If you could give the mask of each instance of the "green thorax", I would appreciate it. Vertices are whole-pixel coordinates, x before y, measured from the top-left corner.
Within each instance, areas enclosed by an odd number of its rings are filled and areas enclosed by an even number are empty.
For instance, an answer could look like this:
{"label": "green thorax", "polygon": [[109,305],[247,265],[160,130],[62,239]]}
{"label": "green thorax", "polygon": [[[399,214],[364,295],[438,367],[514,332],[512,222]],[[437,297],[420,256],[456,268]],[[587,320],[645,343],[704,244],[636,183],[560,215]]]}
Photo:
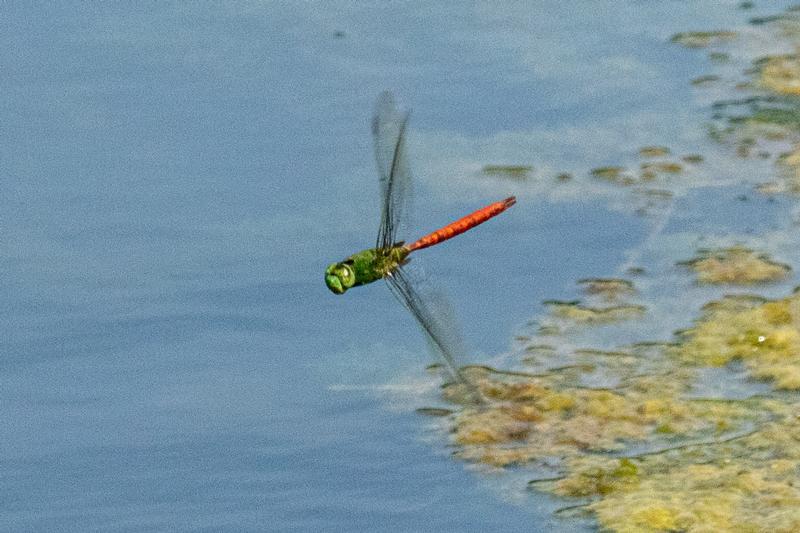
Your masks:
{"label": "green thorax", "polygon": [[325,274],[326,283],[331,291],[337,294],[341,294],[351,287],[370,283],[385,277],[405,262],[410,252],[401,242],[390,248],[380,249],[367,249],[352,255],[343,261],[329,265]]}
{"label": "green thorax", "polygon": [[388,249],[367,249],[352,255],[342,262],[351,264],[355,274],[355,281],[354,286],[370,283],[383,278],[404,262],[409,253],[401,244]]}

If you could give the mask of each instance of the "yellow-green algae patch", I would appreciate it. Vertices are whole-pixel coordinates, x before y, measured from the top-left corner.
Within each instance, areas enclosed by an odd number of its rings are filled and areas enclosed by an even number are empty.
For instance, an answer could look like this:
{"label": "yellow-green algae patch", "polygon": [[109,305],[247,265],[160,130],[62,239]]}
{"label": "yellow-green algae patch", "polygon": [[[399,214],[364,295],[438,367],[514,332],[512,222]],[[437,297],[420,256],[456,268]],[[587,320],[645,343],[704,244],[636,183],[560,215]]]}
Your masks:
{"label": "yellow-green algae patch", "polygon": [[599,167],[591,170],[591,175],[596,178],[604,180],[613,183],[623,185],[631,185],[637,182],[636,181],[635,177],[626,172],[625,167],[615,166],[608,166],[604,167]]}
{"label": "yellow-green algae patch", "polygon": [[[638,154],[643,161],[640,163],[638,171],[621,166],[611,166],[599,167],[591,170],[592,176],[612,184],[621,186],[652,185],[656,180],[660,184],[669,184],[676,177],[685,173],[684,165],[678,160],[667,159],[671,154],[670,148],[662,146],[646,146],[639,149]],[[689,155],[682,158],[684,162],[697,162],[702,161],[702,156]]]}
{"label": "yellow-green algae patch", "polygon": [[713,250],[700,250],[697,257],[688,261],[680,263],[693,269],[697,275],[697,282],[711,284],[750,284],[782,280],[786,278],[792,269],[788,266],[774,261],[765,254],[761,254],[740,245],[728,248]]}
{"label": "yellow-green algae patch", "polygon": [[675,34],[671,39],[674,43],[690,48],[705,48],[712,45],[727,41],[731,41],[737,37],[737,33],[732,31],[693,31],[691,32],[683,32]]}
{"label": "yellow-green algae patch", "polygon": [[649,172],[655,174],[680,174],[683,170],[683,166],[678,163],[672,162],[648,162],[642,164],[640,168],[644,172]]}
{"label": "yellow-green algae patch", "polygon": [[531,166],[517,165],[485,165],[482,170],[484,174],[489,176],[506,178],[518,180],[523,180],[528,178],[533,169]]}
{"label": "yellow-green algae patch", "polygon": [[778,300],[768,300],[756,297],[740,296],[730,296],[706,305],[703,310],[703,314],[693,327],[680,333],[683,340],[677,353],[684,362],[704,366],[722,366],[734,361],[742,361],[750,374],[755,378],[771,381],[777,389],[800,390],[800,293],[796,293],[790,297]]}
{"label": "yellow-green algae patch", "polygon": [[796,96],[800,94],[800,58],[793,55],[787,55],[785,56],[772,56],[767,58],[762,62],[758,81],[761,87],[779,94]]}
{"label": "yellow-green algae patch", "polygon": [[[615,306],[596,305],[635,295],[620,284],[608,293],[584,279],[585,302],[548,302],[549,316],[538,333],[550,335],[545,346],[533,336],[521,343],[520,361],[526,358],[536,373],[504,372],[487,367],[472,367],[464,370],[489,400],[487,406],[460,405],[459,385],[444,388],[445,398],[458,404],[444,422],[450,425],[457,458],[497,468],[516,468],[530,464],[543,480],[534,480],[530,487],[565,497],[565,509],[579,509],[593,515],[602,531],[800,531],[800,403],[793,392],[772,392],[771,398],[727,399],[698,397],[698,376],[710,375],[743,381],[742,367],[753,379],[768,381],[775,389],[800,390],[800,294],[775,301],[756,296],[730,296],[707,304],[692,327],[677,334],[675,343],[641,343],[618,348],[579,346],[587,328],[572,336],[572,324],[606,324]],[[794,100],[796,60],[792,55],[758,62],[747,90],[759,88],[772,94],[715,109],[729,127],[717,131],[720,139],[733,140],[738,156],[765,156],[765,143],[800,143],[800,100]],[[696,270],[700,283],[756,283],[786,279],[790,269],[766,256],[742,247],[702,251],[687,264]],[[591,172],[595,177],[638,190],[654,185],[668,192],[674,177],[691,173],[691,166],[703,162],[700,156],[677,157],[644,151],[639,156],[652,159],[637,167],[604,167]],[[800,149],[776,159],[789,178],[761,188],[766,192],[794,191],[791,178],[800,176]],[[690,47],[710,46],[736,37],[733,32],[698,32],[676,35],[674,41]],[[800,29],[793,35],[784,31],[800,45]],[[744,114],[731,116],[730,109],[745,110]],[[706,367],[730,366],[712,371]]]}
{"label": "yellow-green algae patch", "polygon": [[720,77],[716,75],[702,75],[691,80],[691,84],[695,86],[704,86],[712,84],[719,81]]}
{"label": "yellow-green algae patch", "polygon": [[543,360],[556,356],[557,354],[556,350],[553,346],[545,344],[527,344],[524,349],[524,355],[521,360],[522,364],[533,365],[537,365]]}
{"label": "yellow-green algae patch", "polygon": [[634,319],[642,316],[646,310],[645,306],[634,304],[624,304],[605,307],[595,307],[587,306],[575,301],[561,301],[551,300],[543,302],[549,309],[552,317],[564,319],[577,324],[602,324]]}
{"label": "yellow-green algae patch", "polygon": [[[785,13],[750,21],[763,26],[758,36],[766,42],[784,48],[794,49],[795,53],[763,56],[753,61],[753,68],[747,71],[750,81],[739,85],[750,94],[739,99],[718,101],[714,106],[716,124],[711,127],[709,132],[712,138],[721,142],[732,143],[740,157],[770,157],[785,150],[785,143],[800,144],[800,56],[800,15],[796,9],[789,8]],[[773,180],[758,186],[757,191],[767,194],[800,194],[800,174],[796,147],[776,160],[782,180]]]}
{"label": "yellow-green algae patch", "polygon": [[453,411],[445,408],[428,407],[426,408],[420,408],[416,409],[416,412],[423,415],[435,417],[441,417],[448,416],[453,413]]}
{"label": "yellow-green algae patch", "polygon": [[[634,376],[636,372],[642,371],[642,362],[641,355],[635,350],[602,350],[590,348],[581,348],[573,351],[573,355],[577,364],[584,365],[585,368],[591,368],[593,372],[605,371],[623,380]],[[641,385],[641,381],[637,383]]]}
{"label": "yellow-green algae patch", "polygon": [[712,52],[707,55],[711,61],[717,63],[726,63],[731,60],[730,54],[723,52]]}
{"label": "yellow-green algae patch", "polygon": [[[682,344],[644,343],[617,351],[582,349],[576,355],[590,364],[577,364],[538,374],[500,371],[489,367],[464,367],[463,372],[490,402],[483,407],[465,404],[446,419],[451,424],[451,438],[460,459],[496,468],[557,463],[559,475],[531,483],[531,487],[567,498],[576,498],[583,510],[596,516],[602,529],[617,531],[738,531],[738,525],[775,525],[777,531],[791,531],[796,524],[800,492],[792,484],[800,465],[800,410],[777,400],[755,398],[747,400],[705,399],[688,397],[696,374],[672,353],[684,349]],[[580,374],[592,373],[600,366],[619,376],[619,384],[610,389],[578,386]],[[445,399],[459,403],[462,396],[457,385],[445,388]],[[791,433],[784,431],[784,425],[792,425]]]}
{"label": "yellow-green algae patch", "polygon": [[641,188],[636,190],[637,193],[643,196],[654,199],[661,200],[668,200],[672,199],[674,195],[671,191],[663,189],[649,188]]}
{"label": "yellow-green algae patch", "polygon": [[646,146],[639,149],[640,156],[648,158],[657,157],[661,157],[669,155],[671,153],[669,148],[662,146]]}
{"label": "yellow-green algae patch", "polygon": [[[501,372],[488,367],[467,367],[465,373],[491,403],[481,408],[467,406],[453,416],[452,439],[458,447],[457,455],[463,459],[499,467],[536,461],[554,457],[578,457],[586,454],[620,452],[633,443],[659,442],[672,443],[687,439],[714,438],[746,427],[754,421],[764,419],[765,413],[739,402],[689,399],[680,397],[689,389],[693,373],[665,366],[649,375],[638,374],[644,368],[630,359],[621,368],[629,367],[620,373],[622,380],[616,388],[592,388],[577,385],[580,373],[593,373],[595,365],[575,365],[540,374]],[[445,388],[447,398],[457,401],[461,396],[458,385]]]}
{"label": "yellow-green algae patch", "polygon": [[[774,391],[771,398],[727,399],[698,397],[697,379],[706,374],[744,381],[747,376],[769,382],[775,389],[800,390],[800,295],[771,300],[756,296],[731,296],[707,304],[692,327],[677,334],[675,343],[641,343],[617,348],[580,346],[588,329],[574,330],[571,324],[605,324],[614,307],[603,307],[604,290],[593,290],[585,279],[586,302],[548,302],[550,314],[537,334],[554,337],[521,339],[519,361],[527,358],[533,373],[505,372],[484,366],[463,369],[490,401],[481,408],[460,401],[459,385],[445,387],[444,396],[456,405],[443,422],[449,424],[457,458],[497,468],[533,467],[538,476],[543,468],[549,479],[532,481],[531,487],[566,498],[565,508],[580,509],[595,516],[602,531],[800,531],[800,436],[800,403],[793,392]],[[790,82],[778,80],[783,73],[793,74],[792,56],[764,60],[750,73],[756,81],[745,88],[770,91],[768,98],[746,99],[732,107],[746,113],[731,117],[728,107],[715,108],[729,125],[719,136],[733,141],[740,157],[764,156],[764,142],[800,144],[800,100],[794,100]],[[785,279],[790,269],[762,254],[740,247],[703,251],[689,263],[702,283],[755,283]],[[677,155],[640,153],[641,158],[655,158],[641,166],[596,168],[592,175],[618,185],[633,185],[636,192],[652,184],[668,192],[670,180],[691,170],[703,157],[683,155],[671,169],[652,165]],[[703,32],[677,35],[675,40],[687,46],[709,46],[735,37],[732,32]],[[800,149],[776,159],[789,178],[800,175]],[[762,186],[764,192],[792,192],[791,179]],[[606,303],[634,295],[623,289]],[[593,386],[601,374],[604,386]]]}
{"label": "yellow-green algae patch", "polygon": [[601,525],[610,530],[622,532],[645,531],[712,531],[717,532],[750,531],[754,532],[767,531],[791,532],[800,530],[800,488],[796,482],[800,463],[800,428],[797,404],[781,404],[771,401],[758,406],[771,412],[774,419],[753,430],[712,442],[704,442],[626,458],[583,456],[570,459],[566,477],[549,482],[549,487],[543,487],[563,496],[590,497],[585,510],[596,514]]}
{"label": "yellow-green algae patch", "polygon": [[[773,380],[777,388],[800,388],[800,291],[784,299],[770,300],[757,296],[731,296],[706,304],[694,327],[677,334],[677,342],[642,342],[610,351],[587,347],[570,350],[550,344],[527,344],[537,357],[538,373],[510,372],[485,367],[464,367],[463,372],[489,402],[480,408],[465,402],[460,384],[444,388],[444,398],[458,405],[446,419],[457,458],[498,470],[531,465],[541,479],[531,481],[531,488],[566,498],[564,517],[583,511],[595,517],[602,531],[796,531],[800,524],[800,489],[794,486],[800,467],[800,404],[793,396],[755,397],[744,399],[695,397],[697,369],[740,361],[754,378]],[[607,386],[585,386],[585,379],[601,373],[612,378]],[[601,278],[583,281],[587,287]]]}
{"label": "yellow-green algae patch", "polygon": [[783,182],[776,185],[775,192],[787,192],[795,194],[800,194],[800,145],[795,145],[790,152],[784,154],[778,159],[778,163],[782,171]]}
{"label": "yellow-green algae patch", "polygon": [[584,291],[587,295],[596,295],[601,297],[607,301],[615,301],[628,296],[635,294],[635,289],[631,281],[619,278],[589,278],[579,280],[578,284],[582,286]]}

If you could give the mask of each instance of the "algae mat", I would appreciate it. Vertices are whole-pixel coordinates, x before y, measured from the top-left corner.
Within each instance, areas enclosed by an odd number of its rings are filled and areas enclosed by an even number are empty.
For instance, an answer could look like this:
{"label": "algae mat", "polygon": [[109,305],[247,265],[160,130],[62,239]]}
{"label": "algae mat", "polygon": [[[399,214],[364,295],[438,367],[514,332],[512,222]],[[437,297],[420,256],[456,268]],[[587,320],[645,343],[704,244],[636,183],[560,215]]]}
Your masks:
{"label": "algae mat", "polygon": [[[516,338],[513,350],[484,366],[465,367],[465,372],[490,402],[484,407],[469,406],[459,385],[444,386],[441,406],[421,408],[420,413],[437,417],[441,437],[454,446],[454,457],[487,472],[527,474],[529,489],[558,497],[561,517],[587,516],[607,531],[800,531],[800,395],[800,291],[793,288],[800,259],[800,210],[797,205],[800,181],[800,10],[790,9],[771,17],[752,19],[746,27],[683,32],[672,37],[672,45],[685,47],[687,54],[707,53],[711,70],[692,81],[696,91],[710,91],[706,129],[718,152],[710,157],[701,150],[679,153],[665,144],[631,147],[629,161],[587,169],[583,175],[558,171],[530,186],[572,189],[607,199],[614,207],[643,216],[651,232],[612,276],[576,280],[579,298],[544,301],[545,314],[535,317]],[[718,162],[720,153],[731,163],[753,161],[761,171],[732,179]],[[725,221],[712,216],[719,202],[728,202],[744,214]],[[506,169],[524,186],[535,172],[528,166]],[[488,163],[483,178],[501,173]]]}

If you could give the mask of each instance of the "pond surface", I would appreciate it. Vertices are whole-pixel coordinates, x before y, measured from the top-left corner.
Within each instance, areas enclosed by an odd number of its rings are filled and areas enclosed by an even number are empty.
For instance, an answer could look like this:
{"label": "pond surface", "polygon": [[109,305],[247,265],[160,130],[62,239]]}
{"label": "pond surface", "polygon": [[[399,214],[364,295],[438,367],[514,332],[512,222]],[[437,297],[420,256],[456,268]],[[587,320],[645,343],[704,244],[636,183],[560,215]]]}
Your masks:
{"label": "pond surface", "polygon": [[[618,275],[629,266],[672,269],[672,259],[691,259],[699,234],[746,234],[779,225],[793,206],[790,201],[752,198],[742,210],[748,176],[769,166],[763,161],[732,162],[706,135],[709,97],[689,83],[710,66],[707,57],[669,42],[675,32],[741,25],[762,11],[737,9],[738,2],[506,2],[502,7],[353,7],[351,3],[300,4],[267,2],[71,4],[36,8],[23,3],[2,8],[0,46],[0,213],[0,308],[0,529],[14,531],[340,530],[345,531],[573,531],[591,524],[552,515],[563,503],[525,488],[526,477],[477,471],[454,459],[436,421],[414,411],[438,403],[439,379],[424,369],[433,361],[414,322],[379,283],[335,298],[322,283],[325,266],[373,243],[379,217],[378,190],[368,125],[377,93],[389,88],[412,114],[408,146],[417,186],[411,239],[510,193],[518,195],[518,206],[472,233],[418,255],[427,278],[449,294],[471,352],[463,361],[482,362],[503,356],[548,298],[576,298],[578,278]],[[642,217],[615,188],[557,183],[555,176],[566,171],[586,182],[590,168],[634,162],[639,147],[654,144],[706,155],[710,175],[726,172],[731,185],[681,188],[668,208]],[[532,165],[527,181],[483,176],[484,165]],[[644,324],[648,334],[665,340],[679,326],[656,318]],[[650,284],[648,296],[673,294],[663,280]],[[683,326],[703,301],[691,302]],[[793,277],[773,291],[784,294]]]}

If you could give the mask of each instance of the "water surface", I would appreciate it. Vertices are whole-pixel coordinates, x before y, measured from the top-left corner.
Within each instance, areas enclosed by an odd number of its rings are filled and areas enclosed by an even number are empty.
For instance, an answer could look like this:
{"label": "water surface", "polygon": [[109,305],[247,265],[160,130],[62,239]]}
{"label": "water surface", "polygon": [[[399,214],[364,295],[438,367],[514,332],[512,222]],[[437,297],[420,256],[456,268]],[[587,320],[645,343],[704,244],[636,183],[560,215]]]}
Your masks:
{"label": "water surface", "polygon": [[[605,2],[553,5],[549,2],[431,8],[405,4],[378,7],[260,2],[7,5],[1,16],[0,266],[0,369],[0,529],[18,531],[266,530],[523,531],[574,530],[580,525],[551,517],[557,503],[524,491],[524,480],[472,472],[450,458],[446,443],[414,409],[436,400],[437,379],[424,371],[431,359],[413,321],[379,284],[334,298],[321,281],[325,265],[373,243],[379,215],[368,123],[375,96],[388,87],[413,112],[409,142],[417,189],[414,237],[489,202],[515,192],[520,203],[502,217],[417,259],[433,283],[449,291],[475,362],[506,351],[515,332],[541,310],[542,299],[574,295],[576,279],[613,274],[652,232],[653,222],[622,208],[606,196],[551,191],[555,171],[579,173],[629,157],[641,145],[657,143],[694,151],[706,145],[703,104],[688,83],[708,61],[668,42],[674,31],[739,24],[756,13],[735,10],[736,2]],[[494,163],[536,166],[532,184],[480,179],[478,169]],[[675,209],[696,212],[691,194]]]}

